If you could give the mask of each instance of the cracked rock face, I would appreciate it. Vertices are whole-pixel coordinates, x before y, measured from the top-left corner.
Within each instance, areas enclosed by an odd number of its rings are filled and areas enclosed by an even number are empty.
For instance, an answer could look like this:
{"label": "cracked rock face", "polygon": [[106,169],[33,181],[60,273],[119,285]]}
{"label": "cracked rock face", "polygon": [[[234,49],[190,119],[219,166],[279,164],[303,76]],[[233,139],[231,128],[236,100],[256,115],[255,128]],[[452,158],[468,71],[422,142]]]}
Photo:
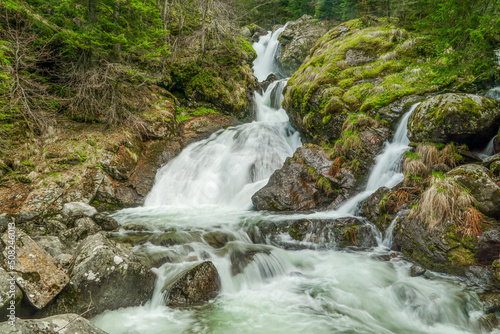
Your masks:
{"label": "cracked rock face", "polygon": [[52,304],[41,312],[45,315],[49,315],[67,312],[74,312],[80,314],[86,312],[84,317],[91,317],[107,310],[114,310],[122,307],[137,306],[143,304],[151,298],[156,277],[154,273],[142,263],[125,247],[109,240],[100,233],[88,237],[80,243],[68,271],[71,281]]}
{"label": "cracked rock face", "polygon": [[[54,258],[22,231],[16,230],[16,259],[15,264],[12,268],[7,265],[9,271],[15,272],[16,282],[22,289],[27,299],[36,307],[40,309],[47,305],[69,282],[69,278]],[[2,237],[2,241],[6,246],[3,251],[4,258],[7,258],[9,249],[10,240],[6,232]]]}

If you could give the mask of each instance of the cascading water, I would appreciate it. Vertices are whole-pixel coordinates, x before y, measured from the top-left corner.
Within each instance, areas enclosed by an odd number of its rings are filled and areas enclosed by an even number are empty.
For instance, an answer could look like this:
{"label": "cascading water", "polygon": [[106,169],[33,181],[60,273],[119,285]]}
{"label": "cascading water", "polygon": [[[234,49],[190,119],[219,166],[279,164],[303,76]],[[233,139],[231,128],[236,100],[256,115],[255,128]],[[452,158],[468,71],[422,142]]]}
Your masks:
{"label": "cascading water", "polygon": [[[253,244],[243,225],[272,218],[264,213],[248,211],[251,195],[264,184],[273,170],[281,166],[286,156],[290,156],[301,142],[298,134],[288,125],[286,113],[280,107],[285,81],[277,81],[269,86],[265,93],[255,95],[257,122],[218,132],[208,139],[187,147],[179,156],[159,171],[154,188],[148,196],[145,207],[119,211],[114,216],[122,225],[141,224],[153,236],[169,235],[175,241],[172,246],[161,246],[152,241],[136,245],[132,252],[146,260],[169,259],[154,271],[158,276],[153,298],[146,305],[105,312],[91,320],[98,326],[110,333],[360,333],[462,333],[480,332],[475,322],[481,315],[475,295],[464,290],[453,278],[428,279],[408,276],[410,264],[397,258],[387,262],[375,260],[370,252],[348,253],[331,250],[304,250],[288,251],[268,245]],[[221,277],[222,290],[217,298],[205,306],[183,309],[166,307],[162,288],[180,273],[207,258],[214,263]],[[401,180],[400,159],[408,144],[404,130],[409,114],[402,120],[394,139],[377,159],[363,196],[367,196],[381,185],[391,186]],[[272,63],[277,44],[277,31],[262,38],[255,48],[259,54],[254,69],[262,81],[273,70]],[[332,215],[352,214],[360,198],[354,203],[344,205]],[[216,240],[210,239],[214,234],[228,240],[226,244],[215,246]],[[131,232],[119,232],[115,238],[127,238]],[[381,245],[391,243],[388,236],[380,239]],[[383,246],[371,252],[384,252]]]}

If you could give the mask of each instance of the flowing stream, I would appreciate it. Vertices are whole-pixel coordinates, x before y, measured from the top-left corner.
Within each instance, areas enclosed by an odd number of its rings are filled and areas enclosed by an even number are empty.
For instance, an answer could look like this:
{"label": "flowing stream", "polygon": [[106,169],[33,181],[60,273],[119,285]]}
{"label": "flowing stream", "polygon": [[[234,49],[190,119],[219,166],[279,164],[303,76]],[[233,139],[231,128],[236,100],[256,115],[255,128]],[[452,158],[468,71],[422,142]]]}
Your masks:
{"label": "flowing stream", "polygon": [[[304,217],[300,214],[283,216],[262,212],[251,211],[251,197],[301,144],[299,135],[290,125],[285,111],[281,107],[282,91],[287,80],[279,80],[270,85],[264,93],[255,95],[257,121],[217,132],[207,139],[190,145],[176,158],[158,171],[155,185],[142,208],[126,209],[113,214],[122,226],[140,225],[157,238],[169,238],[168,247],[154,242],[137,243],[132,250],[136,255],[154,263],[164,263],[153,269],[158,276],[153,297],[146,305],[104,312],[91,320],[98,326],[109,333],[400,333],[481,333],[476,321],[482,316],[476,294],[468,290],[458,278],[430,273],[426,278],[408,276],[411,264],[397,257],[387,261],[378,260],[381,256],[389,254],[392,238],[390,231],[384,236],[378,231],[379,246],[370,250],[354,252],[325,249],[284,250],[268,244],[253,244],[248,233],[250,227],[258,222]],[[180,309],[166,307],[161,289],[180,273],[207,259],[213,262],[221,276],[222,290],[217,298],[203,306]],[[334,211],[313,214],[308,216],[333,218],[354,215],[358,204],[381,186],[393,186],[402,180],[401,159],[407,149],[406,124],[413,108],[402,118],[395,136],[378,157],[368,179],[366,189]],[[254,46],[258,54],[253,69],[261,82],[272,72],[279,30],[264,36]],[[229,242],[215,248],[210,238],[214,235],[224,236]],[[132,240],[135,232],[123,231],[114,236],[119,240]],[[235,259],[247,261],[235,271]]]}

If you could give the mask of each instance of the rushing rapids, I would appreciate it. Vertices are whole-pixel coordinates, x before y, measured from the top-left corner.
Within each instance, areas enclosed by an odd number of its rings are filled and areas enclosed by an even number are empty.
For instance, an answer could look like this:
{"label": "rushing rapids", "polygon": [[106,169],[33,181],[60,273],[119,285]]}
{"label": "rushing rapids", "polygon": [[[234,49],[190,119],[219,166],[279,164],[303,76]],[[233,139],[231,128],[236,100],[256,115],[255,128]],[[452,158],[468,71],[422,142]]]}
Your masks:
{"label": "rushing rapids", "polygon": [[[468,291],[456,278],[434,274],[423,277],[409,277],[411,264],[397,257],[384,262],[378,258],[388,254],[392,238],[389,229],[385,236],[372,227],[379,246],[363,252],[337,251],[333,245],[327,249],[284,250],[267,244],[253,244],[248,233],[257,222],[304,218],[304,215],[273,215],[251,211],[251,195],[265,184],[269,177],[300,144],[299,134],[288,124],[286,114],[280,106],[284,81],[278,81],[268,87],[267,91],[255,96],[257,121],[215,133],[208,139],[187,147],[179,156],[160,170],[154,187],[147,199],[145,207],[119,211],[114,216],[122,226],[140,225],[154,236],[168,235],[170,242],[165,245],[150,242],[140,243],[132,249],[137,255],[149,260],[166,259],[155,271],[158,277],[153,298],[144,306],[105,312],[92,320],[95,324],[110,333],[404,333],[461,333],[482,332],[476,322],[482,316],[476,294]],[[218,297],[204,306],[177,309],[166,306],[163,286],[205,259],[212,261],[221,275],[222,290]],[[401,159],[407,149],[406,126],[411,111],[402,118],[394,138],[377,158],[364,191],[334,211],[319,213],[307,216],[329,218],[352,216],[358,204],[381,186],[393,186],[402,180]],[[254,46],[259,56],[255,62],[254,70],[259,80],[264,80],[272,70],[280,30],[265,36]],[[225,236],[226,244],[213,247],[208,237],[214,233]],[[123,240],[133,240],[134,232],[120,232],[116,237]]]}

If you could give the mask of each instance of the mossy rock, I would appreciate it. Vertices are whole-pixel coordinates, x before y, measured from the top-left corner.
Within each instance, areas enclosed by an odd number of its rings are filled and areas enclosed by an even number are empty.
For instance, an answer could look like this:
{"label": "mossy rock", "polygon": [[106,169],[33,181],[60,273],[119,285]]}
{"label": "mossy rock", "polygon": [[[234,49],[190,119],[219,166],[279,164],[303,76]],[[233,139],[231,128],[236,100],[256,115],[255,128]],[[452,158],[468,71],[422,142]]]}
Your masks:
{"label": "mossy rock", "polygon": [[455,142],[461,144],[466,144],[470,147],[477,147],[484,146],[484,143],[489,141],[496,133],[500,124],[500,103],[481,96],[469,94],[459,94],[449,93],[436,96],[428,99],[423,102],[417,107],[412,115],[408,124],[408,136],[410,140],[418,142],[425,142],[444,143]]}

